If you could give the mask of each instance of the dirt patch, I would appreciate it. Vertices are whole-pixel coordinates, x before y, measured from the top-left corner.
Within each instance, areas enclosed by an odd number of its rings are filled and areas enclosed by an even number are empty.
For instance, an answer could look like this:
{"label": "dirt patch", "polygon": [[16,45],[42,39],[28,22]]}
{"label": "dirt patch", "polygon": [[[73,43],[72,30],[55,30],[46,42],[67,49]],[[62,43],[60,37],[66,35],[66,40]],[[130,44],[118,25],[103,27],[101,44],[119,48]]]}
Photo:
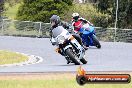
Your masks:
{"label": "dirt patch", "polygon": [[[16,73],[7,73],[9,74],[5,73],[7,74],[0,74],[0,80],[36,80],[34,79],[40,80],[38,79],[45,80],[50,80],[65,79],[72,79],[76,77],[76,73],[18,73],[20,74]],[[132,76],[132,72],[88,72],[88,74],[131,74]]]}
{"label": "dirt patch", "polygon": [[48,73],[50,74],[47,73],[45,74],[17,74],[9,75],[11,74],[7,75],[0,75],[0,80],[32,80],[37,79],[40,80],[38,79],[45,80],[50,80],[63,79],[71,79],[76,77],[76,74],[70,73]]}

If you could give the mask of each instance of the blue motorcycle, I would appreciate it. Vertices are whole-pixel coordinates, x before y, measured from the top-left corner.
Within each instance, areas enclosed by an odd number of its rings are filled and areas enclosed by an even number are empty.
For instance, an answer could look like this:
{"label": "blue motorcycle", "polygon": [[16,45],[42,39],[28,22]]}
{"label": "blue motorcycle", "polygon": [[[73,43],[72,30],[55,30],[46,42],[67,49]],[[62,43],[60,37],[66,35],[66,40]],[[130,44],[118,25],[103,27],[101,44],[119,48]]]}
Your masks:
{"label": "blue motorcycle", "polygon": [[83,26],[79,31],[80,32],[83,44],[88,47],[91,46],[96,46],[97,48],[101,48],[101,45],[95,34],[95,30],[93,26],[90,26],[86,24],[84,25]]}

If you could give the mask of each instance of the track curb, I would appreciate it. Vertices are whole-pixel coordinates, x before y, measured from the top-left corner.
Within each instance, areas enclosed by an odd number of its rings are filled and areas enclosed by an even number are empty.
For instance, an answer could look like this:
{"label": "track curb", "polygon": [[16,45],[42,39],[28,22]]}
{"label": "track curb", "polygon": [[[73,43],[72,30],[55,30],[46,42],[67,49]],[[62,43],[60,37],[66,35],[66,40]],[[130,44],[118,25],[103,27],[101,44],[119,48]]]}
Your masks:
{"label": "track curb", "polygon": [[28,65],[35,64],[39,63],[43,61],[43,58],[39,56],[31,55],[23,53],[16,52],[16,53],[24,55],[28,57],[28,60],[27,60],[23,62],[18,63],[8,64],[0,65],[0,67],[5,67],[18,66],[23,66]]}

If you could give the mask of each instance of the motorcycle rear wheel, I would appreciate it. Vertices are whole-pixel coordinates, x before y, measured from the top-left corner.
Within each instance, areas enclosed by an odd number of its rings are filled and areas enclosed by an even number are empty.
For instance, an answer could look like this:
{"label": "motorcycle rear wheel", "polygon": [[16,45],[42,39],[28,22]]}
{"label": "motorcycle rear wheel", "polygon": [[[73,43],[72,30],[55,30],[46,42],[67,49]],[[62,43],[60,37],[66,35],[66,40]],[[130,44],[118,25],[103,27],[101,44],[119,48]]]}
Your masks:
{"label": "motorcycle rear wheel", "polygon": [[100,43],[96,37],[97,36],[93,36],[93,40],[96,47],[99,49],[101,48],[101,44]]}

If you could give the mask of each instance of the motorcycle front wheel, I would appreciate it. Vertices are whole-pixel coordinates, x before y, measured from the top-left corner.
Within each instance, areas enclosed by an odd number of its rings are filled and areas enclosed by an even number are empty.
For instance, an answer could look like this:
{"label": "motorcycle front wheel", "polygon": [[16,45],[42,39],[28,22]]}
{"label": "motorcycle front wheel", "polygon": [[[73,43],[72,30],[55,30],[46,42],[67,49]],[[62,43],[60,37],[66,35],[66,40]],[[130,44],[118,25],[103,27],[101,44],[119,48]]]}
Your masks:
{"label": "motorcycle front wheel", "polygon": [[84,64],[87,64],[87,61],[83,58],[79,60]]}
{"label": "motorcycle front wheel", "polygon": [[74,63],[76,64],[74,65],[80,65],[80,64],[76,59],[71,49],[69,47],[66,51],[66,53],[72,61]]}

